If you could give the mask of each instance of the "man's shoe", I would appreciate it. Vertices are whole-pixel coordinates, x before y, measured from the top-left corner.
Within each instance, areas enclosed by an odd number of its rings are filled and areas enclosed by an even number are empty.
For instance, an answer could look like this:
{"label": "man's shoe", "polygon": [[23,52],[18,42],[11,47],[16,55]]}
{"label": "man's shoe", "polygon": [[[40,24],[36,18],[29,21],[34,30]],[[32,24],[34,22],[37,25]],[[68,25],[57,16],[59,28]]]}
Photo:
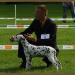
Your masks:
{"label": "man's shoe", "polygon": [[52,65],[52,63],[48,63],[47,66],[47,67],[51,67]]}
{"label": "man's shoe", "polygon": [[66,23],[66,21],[64,20],[61,22]]}
{"label": "man's shoe", "polygon": [[74,23],[75,21],[75,20],[73,21]]}
{"label": "man's shoe", "polygon": [[26,64],[24,63],[23,62],[20,66],[20,68],[26,68]]}

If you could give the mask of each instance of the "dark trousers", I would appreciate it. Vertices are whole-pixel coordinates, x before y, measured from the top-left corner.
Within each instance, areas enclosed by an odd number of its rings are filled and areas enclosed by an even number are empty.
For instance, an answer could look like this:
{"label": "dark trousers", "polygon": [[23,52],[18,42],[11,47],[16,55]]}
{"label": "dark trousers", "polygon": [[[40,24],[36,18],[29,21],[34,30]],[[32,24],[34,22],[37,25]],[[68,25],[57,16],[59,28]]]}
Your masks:
{"label": "dark trousers", "polygon": [[67,18],[67,16],[68,8],[70,11],[73,19],[74,17],[75,19],[75,15],[74,8],[73,4],[69,4],[71,5],[63,5],[63,18]]}
{"label": "dark trousers", "polygon": [[25,52],[24,54],[24,49],[21,43],[22,42],[19,42],[18,51],[18,57],[21,58],[22,58],[23,62],[26,63]]}
{"label": "dark trousers", "polygon": [[[18,55],[19,58],[22,58],[24,64],[26,64],[26,60],[24,50],[21,43],[19,42]],[[52,64],[48,59],[47,57],[44,57],[43,60],[47,65]],[[58,50],[57,46],[53,45],[51,46],[55,48],[57,53],[55,54],[58,55],[59,53],[59,48]],[[30,43],[38,45],[36,43],[32,42],[30,42]]]}

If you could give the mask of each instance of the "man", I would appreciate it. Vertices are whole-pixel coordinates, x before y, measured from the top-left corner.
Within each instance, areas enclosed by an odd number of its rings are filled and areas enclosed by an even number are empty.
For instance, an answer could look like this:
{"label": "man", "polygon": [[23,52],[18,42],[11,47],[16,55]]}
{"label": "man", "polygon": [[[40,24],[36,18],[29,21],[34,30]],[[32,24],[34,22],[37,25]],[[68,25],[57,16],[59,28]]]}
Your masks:
{"label": "man", "polygon": [[[67,16],[68,8],[70,11],[73,19],[74,17],[75,19],[75,12],[74,5],[74,1],[69,1],[71,2],[63,2],[63,17],[64,19],[68,17]],[[63,20],[64,23],[66,23],[66,20]],[[74,21],[75,23],[75,20],[73,20]]]}
{"label": "man", "polygon": [[[57,24],[53,23],[53,21],[48,18],[47,15],[48,11],[45,5],[41,5],[37,7],[35,15],[35,18],[32,23],[29,27],[30,28],[28,28],[24,31],[19,34],[21,34],[25,36],[30,43],[37,45],[42,45],[51,46],[55,48],[57,52],[57,56],[59,52],[59,49],[57,48],[56,39],[56,25]],[[25,57],[23,48],[21,44],[22,43],[19,43],[19,47],[18,54],[20,58],[22,58],[23,61],[20,67],[24,67],[25,69]],[[49,67],[51,64],[52,63],[48,61],[47,57],[44,57],[43,61],[47,63],[47,67]],[[36,35],[37,40],[36,38],[35,40],[32,36],[31,38],[31,35],[34,31]]]}

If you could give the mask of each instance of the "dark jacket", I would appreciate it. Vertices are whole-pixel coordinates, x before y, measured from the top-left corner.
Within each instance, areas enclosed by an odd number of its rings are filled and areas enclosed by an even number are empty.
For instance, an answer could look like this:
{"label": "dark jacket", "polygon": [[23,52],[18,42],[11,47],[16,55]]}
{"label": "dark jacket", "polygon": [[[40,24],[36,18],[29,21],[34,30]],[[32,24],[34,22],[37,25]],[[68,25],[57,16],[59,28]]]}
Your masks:
{"label": "dark jacket", "polygon": [[[58,53],[59,51],[58,47],[57,49],[56,40],[56,29],[57,31],[56,25],[53,21],[48,18],[47,19],[45,23],[43,24],[46,24],[42,27],[41,28],[41,23],[36,19],[34,19],[34,20],[30,26],[26,29],[24,29],[26,30],[20,33],[20,34],[24,35],[22,34],[28,34],[26,33],[32,34],[34,31],[37,37],[37,40],[36,45],[42,45],[51,46],[55,48]],[[19,44],[19,46],[18,50],[19,48],[18,53],[18,57],[24,57],[24,51],[22,46],[20,42]],[[48,37],[45,39],[41,39],[41,35],[43,34],[48,34]]]}
{"label": "dark jacket", "polygon": [[[30,26],[29,25],[29,29],[28,27],[25,31],[21,32],[21,34],[28,34],[26,33],[32,34],[34,31],[37,37],[37,44],[42,45],[50,45],[48,46],[56,45],[56,25],[53,21],[48,18],[47,19],[45,23],[43,24],[46,24],[42,27],[41,28],[41,23],[36,19],[34,19],[34,20]],[[49,36],[49,38],[47,39],[41,39],[41,35],[44,34],[48,34]]]}

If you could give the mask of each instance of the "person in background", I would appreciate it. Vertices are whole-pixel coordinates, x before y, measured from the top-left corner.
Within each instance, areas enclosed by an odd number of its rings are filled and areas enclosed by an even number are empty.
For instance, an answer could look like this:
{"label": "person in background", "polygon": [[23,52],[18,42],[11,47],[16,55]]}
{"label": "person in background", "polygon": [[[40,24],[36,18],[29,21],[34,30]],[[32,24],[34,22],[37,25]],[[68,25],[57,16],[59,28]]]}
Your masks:
{"label": "person in background", "polygon": [[[74,1],[69,1],[71,2],[63,2],[63,19],[66,19],[67,18],[67,14],[68,10],[69,9],[71,13],[73,19],[75,19],[75,11],[74,6],[75,8],[74,3]],[[66,20],[63,20],[64,23],[66,23]],[[75,20],[73,20],[74,21],[75,23]]]}
{"label": "person in background", "polygon": [[[26,29],[24,29],[26,30],[20,33],[20,34],[24,35],[28,41],[32,44],[39,46],[43,45],[50,46],[56,49],[57,54],[58,56],[59,50],[57,46],[56,39],[56,35],[57,29],[56,25],[52,20],[48,18],[47,13],[48,15],[48,10],[45,5],[39,5],[35,10],[35,17],[33,21],[30,26]],[[26,62],[24,51],[24,50],[20,42],[19,41],[18,55],[18,57],[22,58],[22,64],[20,66],[21,68],[25,68]],[[47,65],[47,67],[51,66],[52,63],[50,62],[49,61],[47,57],[44,57],[43,60]],[[37,38],[35,38],[30,35],[33,33],[35,33],[36,37]],[[13,39],[12,36],[11,39]]]}

